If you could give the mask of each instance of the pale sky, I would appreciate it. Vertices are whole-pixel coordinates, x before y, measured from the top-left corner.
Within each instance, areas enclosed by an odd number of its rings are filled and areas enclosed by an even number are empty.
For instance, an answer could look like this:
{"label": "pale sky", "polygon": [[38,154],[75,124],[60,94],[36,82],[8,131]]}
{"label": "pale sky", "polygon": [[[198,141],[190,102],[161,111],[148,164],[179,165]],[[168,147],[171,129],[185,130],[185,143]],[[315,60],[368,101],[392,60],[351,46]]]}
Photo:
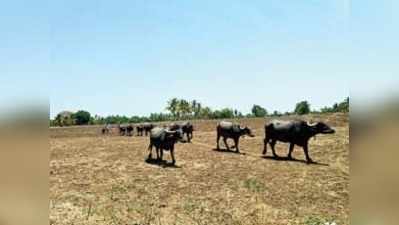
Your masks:
{"label": "pale sky", "polygon": [[[381,91],[378,84],[396,87],[398,40],[398,4],[393,1],[305,0],[234,1],[230,0],[212,1],[143,1],[139,0],[113,1],[16,1],[3,2],[0,12],[0,83],[3,93],[0,97],[1,105],[11,104],[17,99],[46,98],[50,100],[51,117],[63,110],[75,111],[81,109],[100,115],[122,114],[129,116],[164,111],[167,100],[173,97],[199,100],[202,104],[214,108],[231,107],[247,113],[253,104],[261,105],[270,111],[292,111],[296,102],[307,99],[315,109],[343,100],[352,93],[372,96]],[[389,78],[391,82],[381,82]]]}

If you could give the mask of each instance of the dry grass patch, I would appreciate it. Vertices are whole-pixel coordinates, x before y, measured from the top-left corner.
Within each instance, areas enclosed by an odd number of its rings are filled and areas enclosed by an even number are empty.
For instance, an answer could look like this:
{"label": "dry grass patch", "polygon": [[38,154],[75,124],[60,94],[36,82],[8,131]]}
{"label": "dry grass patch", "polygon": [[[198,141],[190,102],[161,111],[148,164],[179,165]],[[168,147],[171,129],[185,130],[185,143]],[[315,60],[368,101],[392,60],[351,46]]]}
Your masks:
{"label": "dry grass patch", "polygon": [[[329,123],[337,130],[336,134],[320,136],[310,141],[310,155],[318,164],[306,165],[302,149],[296,148],[293,155],[298,161],[285,161],[262,157],[264,119],[245,119],[240,122],[253,128],[256,138],[242,138],[240,145],[242,154],[213,151],[216,146],[215,128],[217,121],[196,121],[193,143],[178,144],[176,150],[177,167],[164,167],[144,162],[147,156],[148,138],[138,137],[102,136],[97,127],[50,129],[51,154],[50,173],[51,223],[59,225],[138,224],[142,225],[153,224],[235,224],[239,225],[274,224],[315,224],[334,221],[338,224],[348,224],[349,206],[349,132],[347,115],[335,114],[320,118]],[[283,157],[288,153],[288,145],[279,143],[276,152]],[[164,159],[171,160],[167,151]]]}

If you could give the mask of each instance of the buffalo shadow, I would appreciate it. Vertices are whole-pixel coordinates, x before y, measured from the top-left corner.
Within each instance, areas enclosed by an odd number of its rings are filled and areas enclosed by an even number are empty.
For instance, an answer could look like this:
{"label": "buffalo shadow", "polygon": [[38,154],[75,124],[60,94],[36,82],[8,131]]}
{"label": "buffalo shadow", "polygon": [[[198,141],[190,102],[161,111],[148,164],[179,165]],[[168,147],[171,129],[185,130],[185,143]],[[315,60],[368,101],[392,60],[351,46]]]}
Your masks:
{"label": "buffalo shadow", "polygon": [[279,157],[269,156],[261,156],[261,158],[269,160],[280,161],[290,161],[295,162],[302,163],[310,165],[314,165],[325,166],[329,166],[329,164],[316,162],[315,161],[308,163],[306,160],[293,158],[278,156]]}
{"label": "buffalo shadow", "polygon": [[246,153],[241,152],[237,152],[234,150],[230,150],[232,149],[228,150],[227,148],[220,148],[218,149],[216,148],[211,149],[216,152],[225,153],[230,153],[242,155],[246,155]]}
{"label": "buffalo shadow", "polygon": [[146,163],[157,166],[164,168],[183,168],[180,166],[178,166],[172,163],[173,162],[169,162],[166,160],[158,160],[155,158],[146,158],[145,161]]}

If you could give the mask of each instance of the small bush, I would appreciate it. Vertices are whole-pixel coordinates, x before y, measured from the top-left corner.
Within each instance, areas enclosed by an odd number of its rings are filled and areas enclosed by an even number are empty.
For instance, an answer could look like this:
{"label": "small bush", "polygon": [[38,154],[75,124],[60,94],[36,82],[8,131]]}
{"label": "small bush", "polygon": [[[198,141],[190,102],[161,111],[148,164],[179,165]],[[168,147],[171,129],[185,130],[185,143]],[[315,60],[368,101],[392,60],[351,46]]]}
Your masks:
{"label": "small bush", "polygon": [[244,186],[249,190],[253,192],[260,193],[258,192],[262,192],[266,189],[265,188],[264,184],[256,180],[256,178],[251,178],[247,179],[244,183]]}
{"label": "small bush", "polygon": [[309,216],[305,218],[304,223],[306,225],[337,225],[333,220],[324,218],[317,216]]}

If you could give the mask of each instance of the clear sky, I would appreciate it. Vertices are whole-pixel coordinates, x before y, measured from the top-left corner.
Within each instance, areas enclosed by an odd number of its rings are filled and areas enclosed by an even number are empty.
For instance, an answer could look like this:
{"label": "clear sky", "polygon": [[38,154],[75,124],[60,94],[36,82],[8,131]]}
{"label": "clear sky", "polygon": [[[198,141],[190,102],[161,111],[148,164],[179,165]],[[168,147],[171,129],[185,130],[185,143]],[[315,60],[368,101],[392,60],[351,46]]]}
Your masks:
{"label": "clear sky", "polygon": [[[3,93],[0,97],[0,104],[10,104],[17,99],[25,100],[34,97],[49,98],[51,117],[60,111],[84,109],[98,115],[122,114],[129,115],[143,115],[164,110],[167,100],[173,97],[198,100],[203,104],[213,108],[232,107],[247,113],[253,104],[259,104],[271,111],[276,110],[283,111],[292,110],[296,102],[307,99],[315,109],[342,100],[352,92],[364,95],[374,95],[380,82],[392,87],[392,80],[397,80],[398,26],[398,5],[395,1],[345,0],[269,0],[237,1],[231,0],[207,1],[160,0],[156,1],[133,0],[119,1],[86,0],[50,1],[15,1],[2,2],[0,10],[0,83]],[[391,79],[389,83],[381,81],[387,78]]]}

